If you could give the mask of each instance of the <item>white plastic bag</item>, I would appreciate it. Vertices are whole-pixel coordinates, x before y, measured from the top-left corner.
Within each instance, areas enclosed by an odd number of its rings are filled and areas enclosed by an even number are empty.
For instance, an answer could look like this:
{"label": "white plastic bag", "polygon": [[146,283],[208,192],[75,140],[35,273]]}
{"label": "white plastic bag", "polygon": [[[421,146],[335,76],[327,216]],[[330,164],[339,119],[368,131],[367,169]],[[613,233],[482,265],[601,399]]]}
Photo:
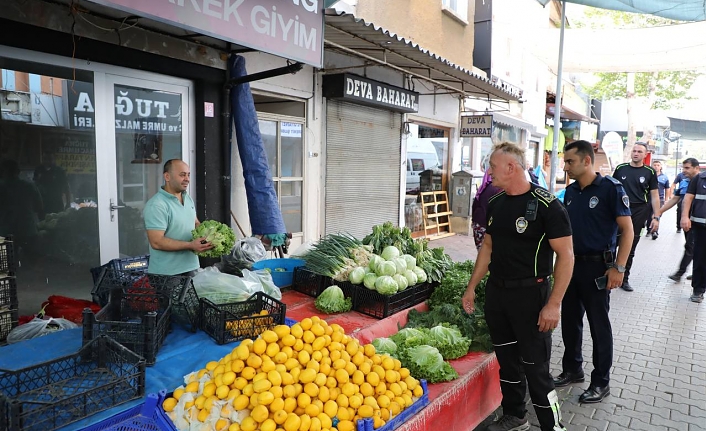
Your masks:
{"label": "white plastic bag", "polygon": [[7,343],[10,344],[39,337],[47,334],[66,329],[76,328],[78,325],[68,320],[61,318],[48,318],[44,319],[40,318],[35,318],[30,321],[13,329],[7,336]]}
{"label": "white plastic bag", "polygon": [[243,277],[239,277],[232,275],[220,272],[217,268],[212,266],[198,271],[192,278],[195,289],[199,297],[203,297],[217,304],[222,303],[238,302],[245,301],[256,292],[261,291],[276,299],[281,300],[281,292],[273,283],[271,275],[265,271],[249,271],[243,268]]}
{"label": "white plastic bag", "polygon": [[282,298],[281,290],[274,284],[271,273],[266,270],[249,271],[245,269],[243,271],[243,278],[254,282],[256,281],[260,283],[262,288],[261,290],[268,295],[277,300],[281,300]]}

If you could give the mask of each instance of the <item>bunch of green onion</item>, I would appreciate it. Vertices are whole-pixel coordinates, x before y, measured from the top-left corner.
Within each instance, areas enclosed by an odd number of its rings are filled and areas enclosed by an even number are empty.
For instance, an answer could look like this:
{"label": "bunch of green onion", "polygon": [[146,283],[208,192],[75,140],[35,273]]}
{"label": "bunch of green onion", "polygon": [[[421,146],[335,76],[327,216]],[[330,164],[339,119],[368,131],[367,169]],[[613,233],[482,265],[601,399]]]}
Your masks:
{"label": "bunch of green onion", "polygon": [[343,281],[347,280],[349,275],[352,270],[359,266],[367,266],[372,255],[372,247],[364,245],[358,240],[349,234],[329,234],[323,238],[310,250],[299,258],[304,260],[308,269],[315,273],[326,276],[338,281]]}

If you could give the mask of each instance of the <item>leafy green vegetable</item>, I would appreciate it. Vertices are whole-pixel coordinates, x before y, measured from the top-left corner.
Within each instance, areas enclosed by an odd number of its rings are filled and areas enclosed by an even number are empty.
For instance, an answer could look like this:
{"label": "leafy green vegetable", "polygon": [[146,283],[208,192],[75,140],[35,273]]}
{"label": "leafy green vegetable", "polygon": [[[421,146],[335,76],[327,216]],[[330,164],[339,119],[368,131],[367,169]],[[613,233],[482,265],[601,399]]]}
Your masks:
{"label": "leafy green vegetable", "polygon": [[410,228],[405,227],[401,229],[395,226],[390,222],[386,222],[382,225],[373,226],[372,233],[366,236],[363,240],[363,244],[372,245],[374,253],[381,254],[386,246],[395,246],[400,252],[416,255],[412,252],[415,248],[415,241],[412,237]]}
{"label": "leafy green vegetable", "polygon": [[416,258],[408,254],[405,254],[401,256],[405,261],[407,268],[405,269],[409,270],[413,270],[416,266]]}
{"label": "leafy green vegetable", "polygon": [[375,284],[378,277],[375,273],[366,273],[364,277],[363,282],[364,286],[370,290],[374,290],[375,288]]}
{"label": "leafy green vegetable", "polygon": [[443,304],[436,306],[429,311],[425,312],[420,312],[412,308],[408,314],[408,323],[404,329],[429,328],[442,324],[457,327],[464,337],[471,340],[469,351],[480,351],[491,352],[493,348],[488,331],[483,312],[477,308],[474,313],[469,315],[464,311],[460,302],[453,304]]}
{"label": "leafy green vegetable", "polygon": [[387,354],[396,358],[397,346],[394,341],[393,342],[390,338],[382,337],[379,338],[375,339],[371,342],[375,348],[377,353],[382,354]]}
{"label": "leafy green vegetable", "polygon": [[398,248],[394,246],[391,245],[384,248],[381,254],[381,257],[387,261],[392,261],[392,260],[397,258],[400,256],[400,252]]}
{"label": "leafy green vegetable", "polygon": [[418,280],[417,275],[411,270],[406,270],[403,274],[403,276],[407,279],[408,283],[408,286],[413,286],[417,284]]}
{"label": "leafy green vegetable", "polygon": [[395,334],[389,338],[398,346],[398,349],[404,350],[410,347],[413,347],[425,344],[427,344],[427,335],[422,329],[416,328],[404,328],[399,331]]}
{"label": "leafy green vegetable", "polygon": [[417,283],[423,283],[427,282],[428,279],[427,274],[423,269],[419,267],[415,267],[411,272],[417,277]]}
{"label": "leafy green vegetable", "polygon": [[434,383],[448,381],[458,378],[458,374],[448,362],[444,361],[442,356],[438,349],[428,345],[420,345],[415,347],[411,347],[403,351],[401,358],[402,365],[410,370],[410,374],[418,379],[426,379],[429,383]]}
{"label": "leafy green vegetable", "polygon": [[353,284],[358,285],[363,283],[363,280],[366,273],[365,268],[361,267],[356,267],[349,275],[349,281]]}
{"label": "leafy green vegetable", "polygon": [[231,227],[214,220],[205,220],[192,231],[192,239],[204,238],[214,246],[210,249],[196,254],[203,257],[220,257],[229,253],[232,249],[235,243],[235,235]]}
{"label": "leafy green vegetable", "polygon": [[406,289],[408,286],[408,280],[403,275],[397,274],[393,276],[393,278],[398,286],[398,291],[402,291]]}
{"label": "leafy green vegetable", "polygon": [[376,279],[375,284],[375,290],[379,293],[385,295],[391,295],[397,292],[399,287],[395,281],[391,276],[381,276]]}
{"label": "leafy green vegetable", "polygon": [[352,307],[352,302],[351,298],[346,298],[342,290],[337,285],[332,285],[325,289],[317,298],[315,302],[315,307],[322,312],[329,314],[345,312],[349,311]]}
{"label": "leafy green vegetable", "polygon": [[340,234],[336,235],[330,234],[320,240],[307,252],[299,257],[306,262],[306,267],[314,273],[330,277],[337,281],[348,281],[349,273],[359,266],[367,266],[372,255],[372,247],[363,245],[360,241],[348,234]]}
{"label": "leafy green vegetable", "polygon": [[384,261],[377,266],[376,274],[379,276],[390,276],[390,277],[396,274],[396,267],[394,263],[388,261]]}
{"label": "leafy green vegetable", "polygon": [[468,353],[471,342],[472,341],[461,334],[460,330],[455,327],[450,327],[442,325],[438,325],[429,329],[429,336],[430,344],[438,349],[444,359],[456,359],[466,355]]}
{"label": "leafy green vegetable", "polygon": [[460,304],[462,296],[465,292],[474,267],[474,262],[469,260],[462,263],[454,263],[446,272],[439,286],[437,286],[429,299],[427,303],[430,308],[443,303]]}

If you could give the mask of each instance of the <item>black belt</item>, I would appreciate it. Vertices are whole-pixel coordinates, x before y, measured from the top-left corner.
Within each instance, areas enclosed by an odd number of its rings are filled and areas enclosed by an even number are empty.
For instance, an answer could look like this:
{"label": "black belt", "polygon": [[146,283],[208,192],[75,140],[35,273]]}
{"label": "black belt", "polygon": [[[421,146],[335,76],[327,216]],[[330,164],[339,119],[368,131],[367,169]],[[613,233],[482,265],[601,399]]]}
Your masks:
{"label": "black belt", "polygon": [[506,280],[501,279],[493,277],[488,281],[492,283],[500,287],[507,288],[515,288],[530,287],[540,285],[547,282],[549,276],[544,276],[540,277],[536,277],[520,279]]}
{"label": "black belt", "polygon": [[575,255],[574,258],[575,261],[594,262],[604,262],[604,258],[603,254],[591,254],[587,255]]}

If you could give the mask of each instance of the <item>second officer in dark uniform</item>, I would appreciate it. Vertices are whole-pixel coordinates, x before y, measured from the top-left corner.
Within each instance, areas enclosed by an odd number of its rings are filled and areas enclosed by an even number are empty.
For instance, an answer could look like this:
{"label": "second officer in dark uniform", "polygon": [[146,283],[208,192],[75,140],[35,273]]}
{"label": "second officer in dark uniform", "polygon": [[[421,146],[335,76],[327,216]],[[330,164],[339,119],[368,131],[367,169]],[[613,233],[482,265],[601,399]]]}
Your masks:
{"label": "second officer in dark uniform", "polygon": [[[491,155],[489,171],[493,184],[504,190],[490,199],[487,212],[487,231],[466,291],[462,299],[464,309],[468,312],[474,311],[475,288],[489,270],[490,274],[486,287],[485,316],[500,368],[500,385],[502,393],[503,417],[488,427],[488,431],[522,431],[530,428],[527,416],[525,398],[527,387],[542,431],[566,431],[561,422],[559,401],[549,369],[551,350],[551,331],[559,324],[561,301],[572,273],[573,255],[570,223],[565,209],[554,195],[525,179],[524,151],[515,144],[503,143],[496,147]],[[554,283],[552,288],[549,278],[554,273]],[[555,252],[557,257],[555,265],[553,259]]]}
{"label": "second officer in dark uniform", "polygon": [[[594,150],[588,141],[576,141],[564,146],[564,170],[574,182],[566,188],[564,200],[572,226],[575,258],[573,276],[562,302],[562,333],[565,349],[562,362],[562,373],[553,380],[558,388],[572,383],[584,381],[582,347],[583,315],[587,315],[593,343],[593,369],[589,388],[578,398],[581,403],[598,403],[609,394],[609,377],[613,354],[613,341],[609,312],[610,290],[622,286],[623,276],[633,240],[633,232],[629,198],[620,182],[609,176],[604,177],[593,171]],[[617,231],[621,232],[619,248],[616,259]]]}

